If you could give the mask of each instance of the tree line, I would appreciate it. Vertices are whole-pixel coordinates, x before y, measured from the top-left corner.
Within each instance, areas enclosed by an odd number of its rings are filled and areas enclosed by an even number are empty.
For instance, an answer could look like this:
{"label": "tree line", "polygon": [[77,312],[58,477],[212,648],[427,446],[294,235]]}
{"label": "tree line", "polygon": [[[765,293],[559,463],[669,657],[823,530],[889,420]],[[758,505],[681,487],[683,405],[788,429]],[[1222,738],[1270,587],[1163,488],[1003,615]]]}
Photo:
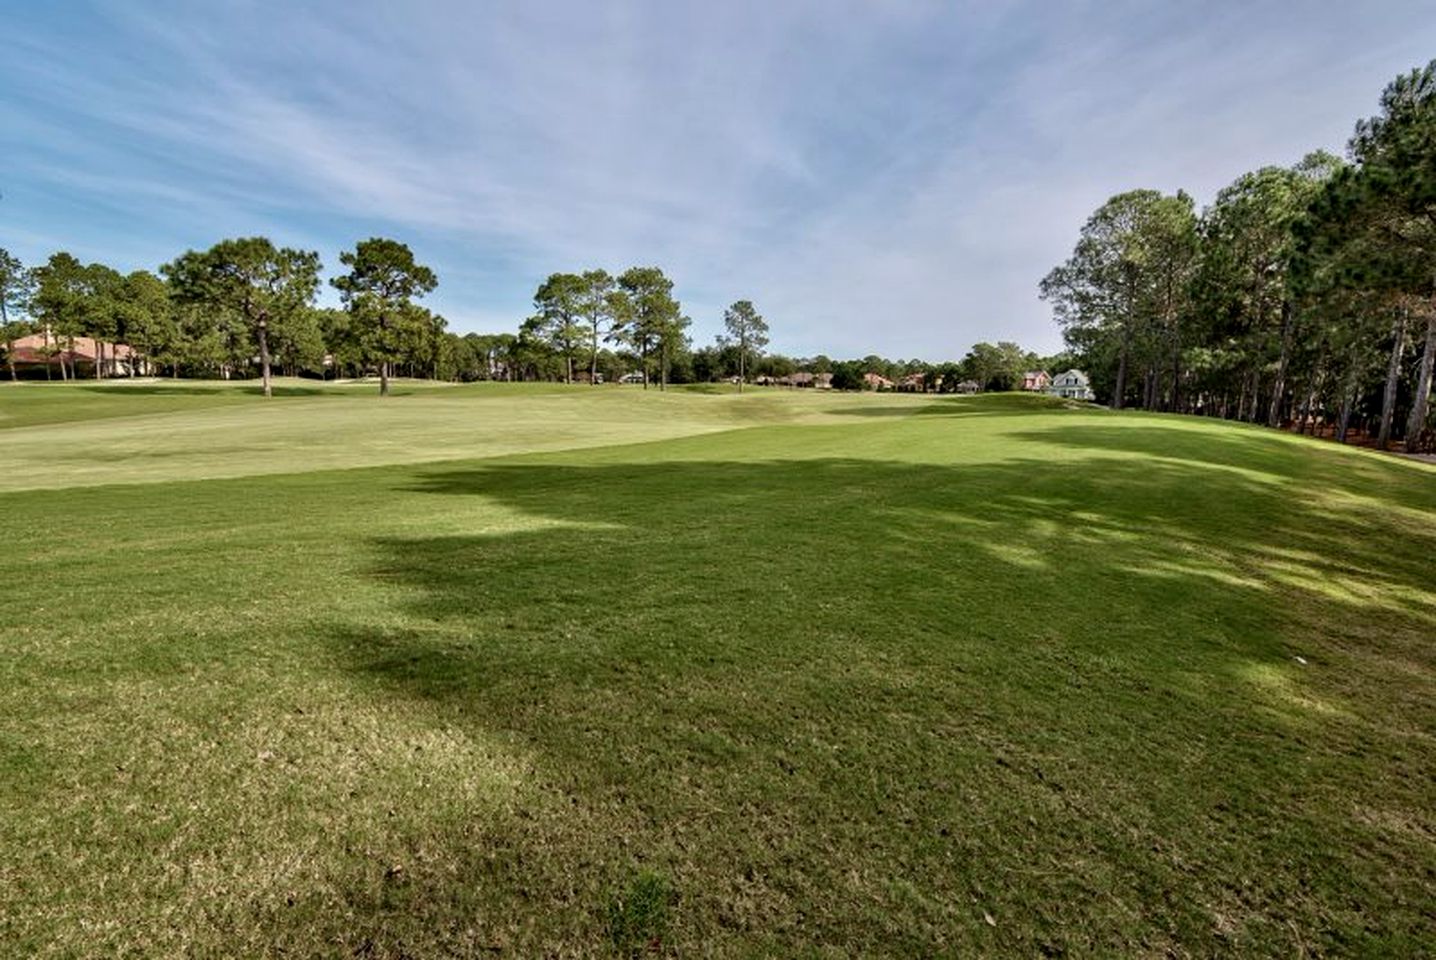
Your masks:
{"label": "tree line", "polygon": [[[398,241],[371,237],[338,258],[348,272],[329,281],[341,297],[342,309],[316,307],[321,267],[319,253],[277,246],[265,237],[223,240],[205,251],[188,251],[156,270],[125,273],[60,252],[28,270],[17,258],[0,249],[0,336],[12,380],[16,375],[14,340],[31,332],[48,331],[44,375],[75,378],[74,340],[91,337],[101,353],[123,343],[133,351],[129,361],[175,377],[259,377],[268,396],[274,371],[293,376],[353,377],[375,374],[385,395],[393,376],[463,381],[493,380],[616,381],[626,377],[663,388],[672,383],[773,381],[799,373],[830,374],[833,389],[873,388],[867,374],[927,391],[953,390],[963,380],[991,390],[1015,389],[1025,371],[1067,364],[1068,356],[1043,358],[1010,342],[976,344],[961,361],[890,360],[876,355],[848,360],[767,353],[770,325],[750,300],[737,300],[723,312],[723,330],[710,345],[695,346],[688,333],[691,321],[674,295],[674,284],[659,267],[633,267],[613,275],[601,268],[549,275],[535,290],[532,314],[512,333],[453,333],[445,320],[417,303],[437,286],[437,276]],[[106,364],[101,355],[89,375],[102,378]]]}
{"label": "tree line", "polygon": [[459,379],[497,378],[523,380],[612,380],[627,374],[647,384],[735,382],[740,390],[755,379],[770,381],[799,373],[830,374],[833,389],[873,389],[873,380],[867,374],[895,383],[906,380],[916,388],[931,392],[953,391],[965,380],[984,390],[1012,390],[1020,386],[1025,371],[1070,366],[1074,358],[1067,352],[1045,358],[1012,342],[978,343],[959,361],[892,360],[876,355],[846,360],[825,356],[797,357],[768,353],[770,326],[750,300],[738,300],[723,311],[723,330],[710,345],[695,346],[687,332],[692,323],[673,294],[673,284],[658,267],[635,267],[615,276],[600,268],[576,273],[554,273],[538,285],[533,298],[534,312],[514,334],[466,334],[467,360],[460,359]]}
{"label": "tree line", "polygon": [[125,275],[101,263],[84,264],[68,252],[56,252],[44,263],[28,269],[14,256],[0,249],[0,321],[10,377],[16,379],[14,340],[31,332],[45,331],[47,377],[56,362],[62,380],[77,377],[74,341],[81,336],[95,340],[94,377],[104,377],[106,345],[126,344],[132,352],[130,362],[168,370],[171,375],[247,376],[257,368],[265,396],[271,396],[273,372],[324,371],[327,362],[337,371],[378,371],[381,394],[388,394],[391,374],[398,365],[434,374],[444,340],[445,320],[414,302],[436,287],[437,279],[402,242],[372,237],[339,257],[348,272],[331,280],[345,308],[321,310],[314,303],[320,282],[321,261],[317,252],[275,246],[268,238],[256,237],[221,241],[205,251],[188,251],[155,272],[139,270]]}
{"label": "tree line", "polygon": [[534,292],[534,314],[524,321],[516,334],[470,334],[462,339],[472,345],[470,366],[461,366],[459,379],[573,380],[613,380],[625,375],[665,385],[733,381],[740,391],[755,379],[770,383],[799,373],[830,374],[833,390],[874,389],[874,381],[868,375],[928,392],[953,392],[965,381],[983,390],[1017,390],[1026,371],[1061,368],[1074,362],[1070,352],[1045,357],[1010,342],[975,344],[960,361],[892,360],[874,354],[856,359],[834,359],[827,356],[796,357],[766,352],[771,327],[750,300],[738,300],[723,311],[723,330],[710,345],[695,346],[687,332],[691,322],[672,295],[672,285],[657,267],[633,268],[615,277],[602,269],[550,275]]}
{"label": "tree line", "polygon": [[1410,450],[1433,447],[1430,397],[1436,353],[1436,65],[1436,60],[1389,83],[1381,97],[1379,114],[1358,122],[1344,159],[1318,150],[1291,167],[1268,166],[1236,178],[1199,214],[1189,194],[1140,189],[1113,196],[1087,219],[1071,256],[1042,279],[1039,294],[1051,304],[1077,365],[1088,371],[1097,394],[1115,408],[1128,406],[1233,419],[1329,434],[1344,442],[1357,430],[1384,449],[1399,440]]}

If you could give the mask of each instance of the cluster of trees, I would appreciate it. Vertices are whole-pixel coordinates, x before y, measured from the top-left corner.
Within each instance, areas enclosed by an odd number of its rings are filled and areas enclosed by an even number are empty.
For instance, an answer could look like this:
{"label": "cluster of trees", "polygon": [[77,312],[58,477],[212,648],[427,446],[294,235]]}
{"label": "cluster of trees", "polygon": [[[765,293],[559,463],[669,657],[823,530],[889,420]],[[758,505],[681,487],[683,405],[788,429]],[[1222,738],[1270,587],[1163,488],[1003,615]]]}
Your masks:
{"label": "cluster of trees", "polygon": [[982,390],[1005,391],[1020,388],[1024,373],[1030,371],[1048,371],[1053,373],[1072,367],[1075,361],[1071,354],[1065,352],[1046,356],[1023,350],[1017,343],[1002,341],[995,345],[983,342],[974,345],[960,362],[940,364],[931,368],[930,376],[940,381],[942,391],[954,389],[955,384],[964,381],[975,382]]}
{"label": "cluster of trees", "polygon": [[293,374],[314,371],[378,370],[381,394],[388,394],[390,373],[398,366],[435,376],[452,346],[443,319],[414,302],[435,287],[437,279],[402,242],[381,238],[367,239],[339,257],[348,272],[331,280],[345,307],[341,310],[315,307],[321,264],[317,252],[278,247],[265,237],[224,240],[205,251],[189,251],[161,267],[158,274],[142,270],[123,275],[104,264],[84,264],[67,252],[54,253],[45,263],[28,269],[14,256],[0,249],[0,330],[12,379],[16,376],[13,343],[20,336],[43,329],[62,378],[74,377],[74,339],[85,336],[98,342],[93,375],[105,375],[104,345],[127,344],[135,361],[180,374],[247,376],[256,365],[267,397],[275,367]]}
{"label": "cluster of trees", "polygon": [[1129,405],[1331,432],[1343,442],[1354,428],[1373,435],[1379,447],[1401,439],[1409,449],[1431,448],[1430,398],[1436,351],[1436,61],[1388,84],[1376,116],[1358,123],[1345,159],[1317,151],[1292,167],[1268,167],[1240,176],[1199,215],[1190,196],[1137,189],[1111,198],[1087,220],[1071,257],[1040,283],[1079,365],[1089,372],[1095,390],[1117,408]]}
{"label": "cluster of trees", "polygon": [[[332,280],[344,309],[316,307],[321,265],[317,252],[278,247],[264,237],[224,240],[207,250],[187,252],[158,270],[122,274],[103,264],[84,264],[64,251],[29,269],[0,249],[0,337],[14,378],[12,340],[31,332],[49,330],[51,358],[62,379],[76,376],[69,347],[78,336],[131,347],[135,361],[175,376],[261,377],[267,395],[272,373],[339,377],[377,373],[383,395],[393,375],[463,381],[500,380],[615,381],[629,374],[655,383],[751,382],[756,377],[781,378],[800,372],[831,375],[836,389],[864,389],[868,372],[896,382],[920,373],[922,390],[953,390],[960,381],[974,381],[987,390],[1015,389],[1027,369],[1054,369],[1070,362],[1068,355],[1043,358],[1009,342],[976,344],[960,362],[889,359],[874,355],[852,360],[768,354],[769,324],[750,300],[738,300],[724,311],[722,332],[711,345],[694,347],[687,333],[690,323],[661,268],[635,267],[614,276],[602,269],[550,275],[535,291],[533,314],[513,333],[459,335],[446,330],[446,321],[415,302],[436,287],[437,279],[401,242],[378,238],[364,241],[338,258],[348,272]],[[92,375],[103,376],[104,363],[96,363]]]}
{"label": "cluster of trees", "polygon": [[[953,390],[964,380],[990,390],[1015,389],[1025,370],[1062,366],[1068,357],[1042,358],[1010,342],[976,344],[960,362],[933,363],[871,356],[850,360],[768,354],[769,324],[750,300],[738,300],[724,311],[722,332],[711,345],[694,348],[687,332],[691,322],[674,296],[672,281],[657,267],[633,267],[615,276],[602,269],[552,274],[535,290],[533,314],[513,334],[448,333],[444,319],[415,302],[434,289],[438,278],[398,241],[372,237],[338,257],[347,272],[331,280],[344,309],[316,307],[321,267],[318,253],[277,246],[264,237],[223,240],[205,251],[188,251],[154,273],[143,270],[124,275],[103,264],[85,264],[63,251],[30,269],[0,249],[0,333],[15,377],[13,339],[41,329],[62,379],[75,377],[73,341],[88,336],[104,349],[123,342],[133,350],[131,362],[178,375],[260,377],[267,396],[275,369],[291,375],[377,375],[384,396],[394,374],[452,380],[615,380],[634,375],[646,385],[737,380],[740,389],[756,377],[783,378],[795,373],[831,374],[835,389],[864,389],[870,372],[890,381],[912,380],[923,391]],[[93,365],[93,376],[104,376],[104,357]]]}
{"label": "cluster of trees", "polygon": [[[889,359],[875,354],[856,359],[834,359],[822,354],[800,358],[766,351],[770,326],[749,300],[741,300],[724,310],[724,330],[712,344],[695,347],[686,334],[687,319],[663,341],[659,382],[681,384],[736,381],[740,390],[756,378],[779,379],[797,373],[832,374],[832,388],[843,390],[871,389],[864,375],[870,373],[896,383],[920,374],[919,388],[927,392],[953,392],[962,381],[976,382],[982,390],[1017,390],[1026,371],[1064,369],[1076,362],[1069,352],[1045,357],[1011,342],[978,343],[959,361],[932,362],[920,359]],[[636,374],[646,379],[654,370],[659,354],[651,353],[646,363],[641,347],[623,323],[601,326],[597,337],[589,320],[576,324],[562,315],[551,320],[542,308],[516,334],[469,334],[461,339],[457,379],[572,380],[576,366],[588,365],[588,380],[595,374],[610,382],[626,374]]]}
{"label": "cluster of trees", "polygon": [[[74,340],[93,337],[101,351],[123,342],[133,350],[133,362],[178,376],[260,377],[269,396],[272,374],[338,376],[377,373],[383,395],[393,374],[451,380],[575,380],[581,367],[590,383],[638,372],[645,384],[715,380],[732,372],[744,377],[756,369],[767,341],[767,324],[747,300],[733,304],[724,319],[729,334],[715,348],[693,351],[686,331],[691,322],[673,295],[673,283],[658,267],[635,267],[614,276],[603,270],[551,275],[535,292],[535,312],[515,334],[448,333],[445,320],[415,302],[436,287],[437,277],[400,242],[379,238],[364,241],[338,258],[348,272],[331,280],[345,308],[316,307],[321,265],[317,252],[280,247],[263,237],[224,240],[205,251],[189,251],[159,269],[122,274],[103,264],[85,264],[64,251],[29,269],[14,256],[0,249],[0,337],[12,380],[16,378],[14,340],[31,332],[48,331],[46,375],[75,378]],[[101,378],[108,365],[101,356],[91,368]]]}
{"label": "cluster of trees", "polygon": [[539,286],[534,297],[535,313],[520,326],[517,347],[527,367],[539,367],[547,352],[549,360],[559,361],[565,382],[573,382],[576,365],[586,362],[589,382],[598,382],[601,342],[615,342],[627,348],[641,369],[646,387],[656,365],[660,386],[666,387],[674,356],[686,350],[686,329],[692,324],[673,295],[673,283],[658,267],[632,267],[616,277],[599,268],[580,273],[554,273]]}
{"label": "cluster of trees", "polygon": [[[601,269],[551,275],[535,290],[533,314],[513,333],[459,335],[446,330],[445,320],[415,302],[434,289],[438,279],[400,242],[378,238],[364,241],[338,258],[348,272],[332,280],[344,309],[316,307],[321,265],[317,252],[278,247],[263,237],[225,240],[204,251],[189,251],[159,269],[122,274],[103,264],[84,264],[65,251],[30,269],[0,249],[0,334],[13,379],[14,338],[47,329],[52,363],[62,378],[74,378],[72,341],[86,336],[109,348],[120,342],[132,348],[134,361],[176,376],[260,377],[268,394],[272,373],[342,377],[377,373],[382,394],[395,374],[451,380],[616,380],[635,373],[645,383],[750,382],[757,377],[783,378],[797,372],[832,373],[835,389],[862,389],[868,372],[894,381],[922,373],[924,390],[952,389],[961,380],[974,380],[987,389],[1013,389],[1024,371],[1054,364],[1011,343],[977,344],[959,364],[875,357],[850,360],[768,354],[769,324],[750,300],[739,300],[724,311],[722,332],[711,345],[694,347],[687,332],[691,324],[674,295],[672,281],[657,267],[633,267],[615,276]],[[93,376],[103,376],[104,362],[93,364]]]}
{"label": "cluster of trees", "polygon": [[[69,253],[55,253],[46,264],[29,270],[11,253],[0,248],[0,335],[4,342],[10,376],[15,377],[13,340],[31,331],[35,324],[19,318],[26,315],[51,326],[58,337],[93,336],[114,343],[116,331],[132,328],[138,340],[157,337],[156,314],[168,310],[168,290],[163,281],[144,270],[127,276],[101,264],[83,264]],[[64,378],[74,375],[59,347],[53,350]]]}
{"label": "cluster of trees", "polygon": [[872,373],[897,384],[909,383],[923,392],[949,393],[958,392],[962,383],[974,383],[982,391],[1006,391],[1020,389],[1025,372],[1064,369],[1072,365],[1072,356],[1066,352],[1047,356],[1026,350],[1014,342],[1003,341],[996,344],[980,342],[970,348],[960,361],[890,360],[877,355],[870,355],[858,360],[833,361],[821,356],[810,360],[798,361],[797,370],[833,374],[832,386],[836,389],[860,389],[872,387],[864,378],[864,374]]}
{"label": "cluster of trees", "polygon": [[534,314],[523,322],[517,334],[466,335],[457,348],[455,376],[460,379],[613,380],[625,374],[637,374],[646,385],[656,374],[658,385],[736,380],[740,390],[755,377],[780,378],[796,373],[832,374],[834,389],[864,389],[868,372],[895,382],[921,373],[924,390],[955,390],[958,383],[970,380],[989,390],[1015,390],[1027,370],[1051,368],[1069,362],[1068,354],[1044,358],[1010,342],[976,344],[960,362],[933,363],[921,360],[890,360],[874,355],[852,360],[835,360],[823,355],[807,358],[765,353],[771,329],[750,300],[738,300],[724,311],[722,332],[711,345],[694,347],[687,333],[691,323],[673,294],[673,284],[658,267],[634,267],[615,277],[603,269],[552,274],[538,286],[534,296]]}
{"label": "cluster of trees", "polygon": [[[573,383],[576,367],[587,365],[589,383],[635,373],[646,387],[655,374],[660,390],[670,383],[713,382],[735,378],[740,390],[755,376],[784,376],[814,362],[764,354],[771,328],[749,299],[736,301],[723,312],[724,331],[711,346],[694,348],[687,332],[692,322],[673,295],[673,284],[658,267],[633,267],[614,277],[604,269],[552,274],[538,287],[534,297],[535,314],[523,322],[516,337],[471,335],[475,348],[499,345],[497,368],[516,379],[561,379]],[[478,349],[467,373],[494,369],[492,352],[480,356]]]}

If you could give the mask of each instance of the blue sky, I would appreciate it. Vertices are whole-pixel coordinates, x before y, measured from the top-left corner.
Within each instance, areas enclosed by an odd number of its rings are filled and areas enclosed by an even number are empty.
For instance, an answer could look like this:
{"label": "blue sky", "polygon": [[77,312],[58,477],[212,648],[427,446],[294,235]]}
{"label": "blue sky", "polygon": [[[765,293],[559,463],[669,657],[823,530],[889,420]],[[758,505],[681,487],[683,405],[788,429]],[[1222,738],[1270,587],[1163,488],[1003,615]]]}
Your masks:
{"label": "blue sky", "polygon": [[341,250],[372,234],[404,239],[441,277],[431,301],[457,331],[513,329],[527,313],[535,284],[552,271],[657,263],[674,278],[699,342],[711,341],[726,303],[749,297],[772,323],[774,348],[799,354],[959,357],[976,340],[1014,339],[1045,352],[1061,341],[1035,291],[1040,276],[1069,252],[1083,218],[1111,194],[1134,187],[1185,188],[1204,204],[1226,182],[1257,165],[1293,162],[1313,147],[1341,150],[1357,118],[1371,114],[1387,80],[1436,56],[1436,13],[1427,2],[1309,3],[806,2],[640,3],[47,3],[10,0],[0,49],[0,245],[33,263],[59,248],[122,268],[155,267],[184,249],[250,233],[318,250],[331,268]]}

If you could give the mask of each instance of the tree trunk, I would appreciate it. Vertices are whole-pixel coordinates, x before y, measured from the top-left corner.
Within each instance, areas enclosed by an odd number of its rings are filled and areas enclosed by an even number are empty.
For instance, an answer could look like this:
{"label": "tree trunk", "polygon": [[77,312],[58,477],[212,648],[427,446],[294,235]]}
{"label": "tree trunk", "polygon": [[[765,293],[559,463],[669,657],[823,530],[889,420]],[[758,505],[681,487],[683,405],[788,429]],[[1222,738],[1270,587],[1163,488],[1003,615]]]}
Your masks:
{"label": "tree trunk", "polygon": [[590,369],[590,386],[596,385],[598,344],[599,334],[599,325],[596,317],[591,328],[591,346]]}
{"label": "tree trunk", "polygon": [[1355,389],[1355,377],[1348,375],[1342,389],[1341,403],[1335,437],[1337,441],[1345,445],[1346,441]]}
{"label": "tree trunk", "polygon": [[1401,362],[1404,352],[1404,345],[1406,329],[1406,311],[1398,310],[1396,319],[1393,325],[1393,343],[1389,361],[1387,378],[1383,398],[1383,405],[1376,447],[1383,450],[1389,447],[1393,417],[1399,382]]}
{"label": "tree trunk", "polygon": [[14,359],[14,346],[8,319],[4,296],[0,294],[0,327],[4,327],[7,363],[11,381],[15,383],[18,379]]}
{"label": "tree trunk", "polygon": [[1181,353],[1179,344],[1174,343],[1172,354],[1172,382],[1170,394],[1170,412],[1175,413],[1181,412],[1180,405]]}
{"label": "tree trunk", "polygon": [[1286,377],[1291,345],[1292,312],[1289,302],[1284,299],[1281,306],[1282,322],[1279,361],[1273,385],[1271,398],[1268,410],[1267,425],[1273,428],[1279,426],[1286,386]]}
{"label": "tree trunk", "polygon": [[1298,434],[1316,434],[1313,412],[1316,406],[1322,379],[1319,375],[1313,375],[1312,383],[1300,408],[1298,427]]}
{"label": "tree trunk", "polygon": [[1433,372],[1433,366],[1436,366],[1436,303],[1432,303],[1427,319],[1425,342],[1419,370],[1417,387],[1406,431],[1406,450],[1411,453],[1419,443],[1424,430],[1428,412]]}
{"label": "tree trunk", "polygon": [[1317,386],[1313,384],[1300,408],[1298,427],[1298,434],[1315,434],[1312,412],[1316,402]]}
{"label": "tree trunk", "polygon": [[267,337],[267,318],[260,317],[257,328],[257,338],[260,355],[262,379],[262,392],[264,397],[268,398],[272,397],[270,356]]}
{"label": "tree trunk", "polygon": [[[390,376],[390,359],[386,356],[380,360],[380,398],[389,396],[390,386],[389,382]],[[387,318],[381,311],[379,317],[380,339],[381,347],[387,353],[389,348]]]}
{"label": "tree trunk", "polygon": [[1117,410],[1122,409],[1125,390],[1128,366],[1128,342],[1124,339],[1120,352],[1119,363],[1114,393],[1110,409]]}
{"label": "tree trunk", "polygon": [[97,337],[94,338],[95,350],[95,358],[94,379],[99,380],[103,378],[102,373],[104,353],[103,342]]}
{"label": "tree trunk", "polygon": [[1328,355],[1324,346],[1319,354],[1312,373],[1312,384],[1305,404],[1304,417],[1311,425],[1306,432],[1313,436],[1318,435],[1317,422],[1319,413],[1325,412],[1324,391],[1330,370],[1328,363]]}
{"label": "tree trunk", "polygon": [[741,394],[743,392],[744,382],[746,378],[746,367],[745,363],[746,347],[745,341],[740,340],[740,377],[737,391]]}

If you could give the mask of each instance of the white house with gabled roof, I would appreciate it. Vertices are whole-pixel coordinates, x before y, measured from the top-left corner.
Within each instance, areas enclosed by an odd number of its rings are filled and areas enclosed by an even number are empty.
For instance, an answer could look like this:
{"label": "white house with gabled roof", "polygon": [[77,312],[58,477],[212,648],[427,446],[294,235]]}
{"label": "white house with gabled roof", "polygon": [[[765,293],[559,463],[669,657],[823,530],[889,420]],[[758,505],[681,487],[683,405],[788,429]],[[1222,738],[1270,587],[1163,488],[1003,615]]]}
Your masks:
{"label": "white house with gabled roof", "polygon": [[1074,400],[1090,401],[1094,399],[1088,376],[1082,371],[1073,368],[1055,377],[1045,391],[1051,395]]}

